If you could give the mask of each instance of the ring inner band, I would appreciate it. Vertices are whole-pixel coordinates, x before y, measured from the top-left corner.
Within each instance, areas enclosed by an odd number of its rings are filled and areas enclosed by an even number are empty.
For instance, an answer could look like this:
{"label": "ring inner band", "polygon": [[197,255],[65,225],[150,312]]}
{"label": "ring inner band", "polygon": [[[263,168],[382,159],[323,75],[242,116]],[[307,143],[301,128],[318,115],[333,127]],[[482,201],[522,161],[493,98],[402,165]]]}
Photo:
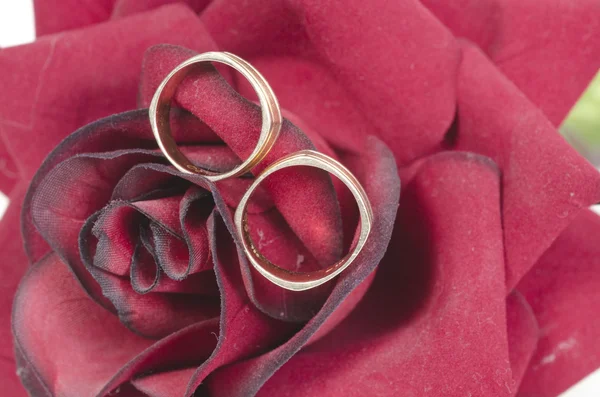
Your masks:
{"label": "ring inner band", "polygon": [[[311,289],[323,284],[332,279],[349,266],[356,258],[364,246],[370,233],[373,218],[371,206],[365,191],[354,175],[340,163],[328,156],[312,150],[304,150],[285,157],[272,164],[260,174],[246,192],[236,210],[234,220],[238,236],[240,236],[245,253],[254,268],[266,278],[275,284],[283,288],[294,291],[301,291]],[[360,232],[358,238],[351,248],[349,253],[343,258],[327,268],[311,272],[295,272],[284,269],[274,264],[260,253],[250,238],[246,210],[251,195],[261,182],[274,172],[291,166],[306,166],[318,168],[327,171],[341,180],[347,187],[355,198],[358,207],[360,218]]]}
{"label": "ring inner band", "polygon": [[[180,64],[165,78],[157,89],[149,107],[149,115],[152,130],[160,148],[167,158],[179,171],[190,174],[201,174],[213,181],[217,181],[247,173],[266,156],[277,139],[282,123],[282,118],[278,102],[271,88],[265,79],[251,64],[232,54],[224,52],[207,52],[193,57]],[[230,66],[239,72],[249,81],[256,92],[261,106],[262,116],[262,126],[257,144],[249,157],[238,166],[231,170],[223,173],[217,173],[197,167],[181,152],[172,136],[169,122],[171,101],[179,85],[192,69],[194,65],[201,62],[218,62]]]}

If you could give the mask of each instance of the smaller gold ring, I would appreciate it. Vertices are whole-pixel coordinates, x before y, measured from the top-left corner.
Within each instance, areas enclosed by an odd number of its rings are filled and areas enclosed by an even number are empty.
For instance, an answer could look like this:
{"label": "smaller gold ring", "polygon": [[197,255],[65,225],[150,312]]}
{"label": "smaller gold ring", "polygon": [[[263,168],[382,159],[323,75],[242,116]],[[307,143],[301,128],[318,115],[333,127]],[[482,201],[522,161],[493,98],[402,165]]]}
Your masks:
{"label": "smaller gold ring", "polygon": [[[217,181],[247,173],[263,159],[270,150],[278,137],[282,122],[282,118],[278,102],[271,88],[264,77],[249,63],[235,55],[225,52],[207,52],[193,57],[185,61],[172,70],[159,86],[156,91],[149,107],[149,114],[152,131],[160,148],[167,158],[179,171],[189,174],[198,174],[206,176],[210,181]],[[177,87],[192,69],[193,65],[201,62],[218,62],[230,66],[242,74],[250,83],[256,92],[261,106],[262,114],[262,127],[257,144],[250,156],[238,166],[231,170],[220,174],[197,167],[181,152],[172,136],[169,121],[169,116],[172,98],[176,91]]]}
{"label": "smaller gold ring", "polygon": [[[304,150],[289,155],[280,159],[269,166],[257,177],[242,198],[236,210],[234,220],[237,233],[240,237],[244,251],[253,267],[263,276],[273,283],[288,290],[299,291],[311,289],[323,284],[334,278],[344,270],[355,260],[365,244],[370,233],[373,219],[372,209],[365,191],[354,175],[340,163],[327,155],[311,150]],[[294,272],[284,269],[272,263],[258,251],[250,237],[246,209],[250,198],[253,192],[268,176],[276,171],[293,166],[305,166],[318,168],[328,172],[340,179],[348,188],[356,200],[360,217],[360,232],[357,240],[347,255],[336,263],[324,269],[306,273]]]}

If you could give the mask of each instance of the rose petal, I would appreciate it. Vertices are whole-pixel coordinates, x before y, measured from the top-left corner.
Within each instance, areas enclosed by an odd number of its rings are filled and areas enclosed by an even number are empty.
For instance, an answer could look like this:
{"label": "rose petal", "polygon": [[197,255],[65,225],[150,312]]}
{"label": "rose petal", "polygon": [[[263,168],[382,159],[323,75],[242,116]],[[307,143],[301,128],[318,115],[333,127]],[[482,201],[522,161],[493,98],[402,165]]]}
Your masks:
{"label": "rose petal", "polygon": [[[139,224],[143,216],[127,203],[114,203],[100,210],[93,224],[92,233],[98,241],[95,245],[93,260],[93,266],[113,274],[121,276],[129,275],[131,262],[138,245],[140,230]],[[80,222],[80,231],[83,226],[84,222]]]}
{"label": "rose petal", "polygon": [[[189,381],[185,396],[191,396],[208,375],[217,368],[260,353],[276,346],[294,333],[298,328],[296,324],[276,320],[260,312],[249,300],[244,288],[240,271],[240,265],[237,260],[235,250],[229,235],[230,231],[214,216],[210,216],[208,223],[208,229],[211,240],[211,248],[217,279],[221,293],[221,305],[220,332],[217,345],[211,357],[197,369]],[[222,209],[224,204],[216,195],[217,206]]]}
{"label": "rose petal", "polygon": [[600,321],[597,314],[600,306],[600,248],[596,240],[600,230],[600,218],[593,212],[587,210],[580,213],[558,238],[519,284],[518,288],[530,304],[538,320],[540,329],[540,340],[535,353],[519,390],[520,395],[556,396],[588,374],[600,367],[600,354],[597,343],[600,332]]}
{"label": "rose petal", "polygon": [[[72,134],[57,147],[53,151],[44,162],[32,181],[24,202],[23,223],[23,232],[26,249],[32,263],[38,260],[49,250],[48,246],[38,233],[31,218],[31,202],[40,184],[46,177],[49,172],[61,162],[73,156],[88,153],[106,152],[130,149],[150,148],[156,148],[156,141],[152,135],[146,110],[139,110],[111,116],[85,126]],[[186,142],[194,141],[187,131],[191,131],[198,126],[197,119],[183,115],[176,120],[182,122],[174,124],[174,135]],[[211,136],[201,133],[195,138],[212,140]],[[131,186],[142,184],[142,180]],[[148,193],[147,189],[139,193]]]}
{"label": "rose petal", "polygon": [[[18,397],[25,397],[25,392],[16,375],[17,369],[15,362],[10,321],[14,295],[18,285],[27,268],[27,259],[19,235],[19,221],[22,201],[27,187],[25,183],[21,182],[14,188],[9,197],[10,203],[0,225],[0,251],[2,255],[2,272],[0,284],[0,340],[4,341],[0,345],[0,379],[2,379],[3,392],[7,395]],[[25,373],[25,366],[18,366],[22,368]]]}
{"label": "rose petal", "polygon": [[[150,246],[149,237],[145,236],[123,236],[127,224],[133,224],[135,228],[139,223],[130,219],[131,211],[136,211],[127,203],[115,203],[110,207],[90,217],[82,228],[81,237],[87,236],[91,225],[95,225],[93,229],[101,228],[101,236],[108,236],[108,241],[124,243],[117,247],[110,243],[97,247],[93,261],[88,250],[83,249],[81,255],[87,271],[91,274],[102,291],[102,295],[112,303],[120,319],[128,328],[146,337],[155,338],[163,337],[194,323],[203,321],[217,316],[219,311],[219,300],[210,294],[213,288],[202,294],[190,294],[189,283],[182,285],[184,289],[180,291],[169,282],[160,289],[153,290],[155,286],[160,285],[159,270],[155,267],[155,280],[145,287],[140,286],[141,274],[130,279],[112,271],[114,267],[128,269],[127,274],[135,272],[140,264],[141,258],[137,255],[140,251],[139,241],[152,257],[147,260],[155,260],[154,247]],[[110,268],[102,268],[103,263],[109,264]],[[170,293],[160,293],[165,289]],[[125,252],[118,252],[124,248]]]}
{"label": "rose petal", "polygon": [[502,170],[503,221],[507,263],[507,290],[510,291],[581,209],[600,200],[600,174],[561,137],[542,113],[526,99],[511,82],[503,76],[485,56],[475,46],[464,44],[463,49],[463,59],[459,76],[457,149],[468,150],[487,155],[496,161]]}
{"label": "rose petal", "polygon": [[[337,141],[361,126],[368,127],[369,133],[379,135],[392,149],[400,163],[405,163],[436,148],[453,119],[455,108],[455,76],[460,60],[460,52],[453,35],[419,2],[356,1],[324,4],[319,1],[270,2],[261,8],[261,17],[256,16],[252,4],[238,0],[222,2],[213,2],[199,16],[217,43],[226,50],[253,59],[264,57],[262,64],[272,64],[265,71],[265,76],[278,87],[285,87],[276,90],[291,110],[312,121],[316,118],[306,114],[327,104],[341,105],[339,109],[331,110],[332,120],[311,124],[316,129],[322,122],[339,127],[323,134],[339,134]],[[348,111],[346,122],[336,120],[336,115]],[[283,74],[293,83],[301,81],[303,85],[281,83]],[[351,120],[357,120],[357,125],[344,128]],[[334,76],[337,84],[330,84],[330,76]],[[300,98],[307,103],[295,106]],[[314,113],[326,114],[326,109]],[[351,140],[345,146],[356,143]]]}
{"label": "rose petal", "polygon": [[[194,368],[211,356],[217,342],[217,335],[219,331],[217,318],[209,320],[192,325],[162,339],[138,355],[121,368],[103,388],[99,395],[104,395],[121,387],[132,379],[154,373],[171,373],[176,372],[189,374],[190,369],[186,368],[180,371],[174,371],[174,369],[188,366]],[[134,379],[133,383],[138,384]]]}
{"label": "rose petal", "polygon": [[179,218],[179,210],[183,195],[175,195],[152,199],[135,201],[130,204],[137,209],[151,220],[154,224],[159,225],[168,232],[176,236],[180,237],[183,235]]}
{"label": "rose petal", "polygon": [[193,374],[195,369],[189,368],[185,369],[157,373],[138,378],[132,381],[132,384],[146,395],[153,397],[161,397],[184,396],[186,392],[187,383]]}
{"label": "rose petal", "polygon": [[194,187],[188,190],[179,204],[178,209],[178,220],[182,228],[181,240],[174,236],[153,226],[152,228],[155,248],[158,260],[162,268],[169,277],[176,280],[181,280],[192,274],[212,267],[209,261],[210,253],[208,245],[208,237],[206,231],[206,221],[214,206],[212,198],[205,190]]}
{"label": "rose petal", "polygon": [[[343,396],[382,395],[424,395],[474,394],[512,397],[512,381],[506,337],[504,270],[498,170],[488,159],[464,153],[443,153],[424,160],[418,167],[414,179],[405,186],[393,241],[369,291],[353,312],[328,335],[298,353],[271,378],[262,391],[266,396],[284,391],[290,395],[320,394],[333,390]],[[235,374],[245,380],[228,387],[223,383],[226,372],[215,374],[213,387],[225,387],[226,395],[239,395],[243,387],[257,388],[257,382],[244,377],[251,365],[244,363],[229,371],[228,376]]]}
{"label": "rose petal", "polygon": [[130,274],[131,286],[136,293],[143,294],[153,291],[159,283],[161,277],[161,273],[153,251],[148,240],[147,232],[140,231],[140,237],[132,256],[130,266]]}
{"label": "rose petal", "polygon": [[423,0],[430,10],[459,37],[466,37],[481,47],[502,72],[543,112],[554,125],[558,126],[597,71],[600,63],[600,43],[590,38],[600,36],[600,25],[595,17],[600,11],[600,7],[595,0],[578,1],[575,7],[571,2],[558,0],[536,1],[505,0],[459,1]]}
{"label": "rose petal", "polygon": [[76,397],[97,395],[101,388],[116,371],[133,357],[149,346],[151,342],[132,333],[121,324],[115,316],[95,303],[86,296],[77,281],[60,260],[57,255],[51,254],[32,267],[23,280],[16,296],[13,314],[13,324],[17,348],[22,352],[24,358],[49,393],[67,397]]}
{"label": "rose petal", "polygon": [[120,321],[133,331],[148,338],[159,338],[164,337],[185,327],[196,323],[206,321],[219,315],[219,303],[217,298],[203,295],[176,293],[166,293],[152,292],[142,295],[134,291],[129,279],[124,279],[107,272],[93,271],[94,277],[102,288],[102,292],[116,308]]}
{"label": "rose petal", "polygon": [[[106,300],[101,296],[99,288],[81,262],[79,240],[80,231],[89,216],[96,212],[108,201],[112,188],[128,168],[140,162],[157,159],[156,155],[143,150],[133,150],[106,154],[92,154],[73,157],[54,168],[32,193],[31,186],[27,196],[32,195],[29,208],[32,223],[44,239],[68,265],[77,277],[86,291],[98,301],[106,305]],[[85,183],[73,179],[74,174],[80,177]]]}
{"label": "rose petal", "polygon": [[93,120],[136,107],[136,96],[143,53],[151,45],[167,41],[182,44],[201,50],[214,49],[196,16],[189,8],[181,5],[174,5],[112,22],[49,37],[28,45],[9,48],[0,52],[0,86],[4,87],[0,111],[0,123],[4,141],[11,153],[20,153],[15,159],[24,178],[31,179],[45,156],[69,133]]}
{"label": "rose petal", "polygon": [[66,1],[62,0],[34,0],[35,11],[36,33],[38,37],[49,34],[77,28],[105,21],[110,17],[114,4],[116,0],[99,0],[84,2],[77,0]]}
{"label": "rose petal", "polygon": [[[343,320],[353,306],[340,307],[342,302],[357,289],[364,292],[359,286],[373,271],[383,256],[391,234],[399,196],[399,182],[392,153],[380,142],[375,139],[370,139],[363,153],[356,159],[363,167],[352,169],[361,181],[370,199],[375,215],[372,233],[364,249],[353,266],[340,275],[331,294],[319,312],[297,333],[281,346],[262,355],[221,369],[209,377],[203,387],[210,391],[218,391],[219,395],[227,396],[240,395],[247,396],[254,395],[261,386],[279,367],[299,350],[324,324],[331,329],[333,326],[327,323],[330,318],[338,322]],[[335,313],[336,309],[344,309],[345,313]],[[244,260],[243,265],[246,270],[249,265]],[[351,302],[355,303],[359,300],[352,297]],[[199,382],[194,382],[194,387],[198,386]]]}
{"label": "rose petal", "polygon": [[[120,180],[123,175],[136,164],[135,155],[139,158],[138,162],[151,161],[164,161],[157,151],[138,149],[155,147],[156,143],[152,137],[147,115],[147,111],[133,111],[110,117],[91,124],[77,131],[56,148],[43,165],[32,182],[24,202],[23,221],[23,233],[27,252],[32,261],[38,259],[48,251],[48,242],[56,248],[56,244],[61,244],[73,241],[68,233],[78,233],[81,224],[72,221],[59,223],[53,222],[48,218],[44,218],[42,235],[35,229],[41,225],[34,225],[33,209],[35,197],[41,197],[40,207],[45,211],[50,211],[52,206],[57,206],[71,219],[73,214],[76,209],[82,221],[109,201],[111,191],[115,188],[114,198],[127,195],[127,189],[133,189],[134,196],[126,199],[133,199],[143,193],[148,194],[149,190],[141,190],[138,186],[145,187],[143,179],[126,183]],[[74,201],[64,200],[61,188],[78,196],[77,206],[73,208]],[[76,246],[60,247],[69,251],[69,263],[79,257]],[[168,186],[176,188],[182,184],[173,186],[172,178],[168,178],[159,185],[154,181],[156,189]],[[88,178],[88,184],[74,183],[73,174]],[[112,162],[101,176],[97,173],[102,169],[97,163]],[[56,170],[58,164],[74,155],[77,155],[61,165],[62,169]],[[101,154],[84,154],[94,150],[101,152],[116,152]],[[56,237],[60,228],[60,242]],[[84,166],[80,163],[88,162],[92,162]],[[78,274],[80,278],[85,276]]]}
{"label": "rose petal", "polygon": [[[336,79],[334,74],[326,66],[319,62],[312,62],[303,58],[289,57],[259,57],[248,59],[252,64],[265,75],[274,91],[282,107],[298,115],[291,121],[300,128],[314,141],[313,136],[308,134],[309,129],[304,126],[310,126],[319,132],[315,136],[322,136],[334,146],[345,150],[360,151],[366,136],[375,133],[372,122],[368,118],[361,110],[355,97],[348,93],[345,85]],[[253,95],[253,87],[243,79],[239,80],[239,92],[246,97]]]}

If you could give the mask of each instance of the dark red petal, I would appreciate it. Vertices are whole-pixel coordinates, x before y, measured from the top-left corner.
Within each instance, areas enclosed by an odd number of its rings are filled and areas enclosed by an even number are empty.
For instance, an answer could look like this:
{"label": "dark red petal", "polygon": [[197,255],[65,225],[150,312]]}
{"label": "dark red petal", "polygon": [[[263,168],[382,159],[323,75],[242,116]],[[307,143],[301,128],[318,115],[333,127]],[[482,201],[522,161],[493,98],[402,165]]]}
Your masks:
{"label": "dark red petal", "polygon": [[[88,153],[93,153],[145,148],[150,149],[156,149],[156,142],[151,132],[148,118],[147,110],[139,110],[111,116],[90,124],[76,131],[61,143],[46,159],[32,181],[24,203],[22,226],[26,250],[33,263],[49,251],[48,246],[35,229],[31,215],[31,202],[40,184],[53,169],[61,162],[73,156]],[[196,142],[189,136],[191,131],[198,132],[196,128],[200,126],[195,118],[179,113],[178,122],[174,124],[174,135],[186,142]],[[195,138],[213,140],[201,132]],[[145,180],[140,180],[130,186],[136,187],[142,185]],[[141,190],[138,194],[147,194],[150,190]],[[170,185],[171,181],[164,181]],[[138,198],[135,196],[128,199]],[[151,153],[158,155],[155,151]]]}
{"label": "dark red petal", "polygon": [[[100,395],[104,395],[120,387],[125,383],[140,376],[146,376],[153,373],[171,372],[175,369],[186,368],[180,371],[175,371],[189,376],[193,369],[210,358],[217,342],[217,335],[219,331],[218,318],[209,320],[192,325],[168,336],[155,343],[132,359],[116,373],[109,382],[105,384]],[[184,388],[188,380],[185,380]],[[179,397],[183,394],[173,396]]]}
{"label": "dark red petal", "polygon": [[509,355],[514,383],[517,388],[519,386],[536,348],[540,332],[535,315],[530,306],[520,292],[514,290],[507,298],[507,333],[509,349]]}
{"label": "dark red petal", "polygon": [[205,295],[178,293],[169,293],[151,292],[142,295],[134,291],[128,278],[123,278],[107,272],[91,270],[96,280],[102,288],[103,293],[115,307],[121,322],[134,332],[149,338],[159,338],[164,337],[185,327],[193,324],[211,319],[219,315],[219,303],[218,298]]}
{"label": "dark red petal", "polygon": [[[162,269],[168,277],[174,280],[182,280],[190,274],[192,267],[200,268],[199,262],[193,263],[191,255],[185,240],[181,237],[173,234],[163,228],[157,224],[153,223],[150,227],[152,235],[153,245],[157,261]],[[208,246],[206,234],[200,233],[192,237],[204,240],[204,249],[199,254],[208,257]],[[209,211],[213,204],[209,203]]]}
{"label": "dark red petal", "polygon": [[[141,150],[133,150],[104,154],[78,155],[57,165],[35,188],[30,187],[28,195],[32,195],[29,208],[32,224],[27,223],[27,207],[24,206],[25,228],[35,226],[42,237],[71,269],[89,293],[100,302],[105,301],[99,292],[98,287],[81,261],[79,239],[80,232],[86,220],[108,202],[112,189],[126,170],[137,163],[155,160],[157,155]],[[33,241],[27,239],[25,231],[26,246]]]}
{"label": "dark red petal", "polygon": [[206,219],[215,207],[211,196],[204,189],[192,186],[177,204],[177,222],[181,231],[179,235],[174,235],[167,230],[155,224],[151,225],[155,251],[162,270],[173,280],[183,280],[191,274],[213,267],[208,261],[210,254],[206,229]]}
{"label": "dark red petal", "polygon": [[141,231],[139,240],[135,247],[130,265],[130,276],[131,286],[136,293],[144,294],[154,290],[159,283],[161,278],[161,273],[153,252],[153,247],[149,247],[150,243],[146,241],[143,235],[148,233]]}
{"label": "dark red petal", "polygon": [[[255,355],[267,351],[281,343],[291,336],[299,327],[295,324],[276,320],[260,312],[249,300],[245,290],[240,272],[240,267],[230,233],[218,216],[211,216],[207,223],[216,276],[221,294],[221,307],[220,330],[217,346],[211,357],[197,369],[189,381],[185,396],[191,396],[208,375],[218,368]],[[225,204],[217,199],[218,206],[222,208]]]}
{"label": "dark red petal", "polygon": [[458,104],[458,127],[457,148],[484,154],[495,160],[502,170],[503,221],[507,266],[507,289],[509,292],[562,231],[582,209],[600,200],[600,174],[562,138],[540,110],[536,107],[474,46],[465,44],[459,77]]}
{"label": "dark red petal", "polygon": [[[212,215],[208,221],[209,234],[212,238],[213,250],[219,250],[220,254],[213,257],[215,261],[215,271],[221,294],[222,309],[220,323],[211,320],[190,326],[162,340],[134,359],[118,373],[113,378],[104,388],[104,392],[111,391],[138,374],[143,376],[132,382],[136,387],[145,392],[159,396],[164,395],[166,385],[173,385],[172,393],[169,397],[176,395],[190,396],[202,380],[211,372],[218,367],[267,350],[279,344],[295,331],[298,326],[278,321],[264,315],[249,302],[243,286],[235,252],[231,247],[229,233],[223,225],[216,226]],[[185,394],[172,394],[181,392],[181,382],[185,382],[183,386],[188,386]],[[225,205],[220,201],[220,207]],[[178,383],[176,387],[172,382]]]}
{"label": "dark red petal", "polygon": [[154,224],[158,225],[167,231],[177,236],[181,237],[183,235],[179,218],[179,213],[180,203],[182,199],[182,195],[172,195],[153,199],[139,200],[132,202],[131,205],[142,213],[151,220]]}
{"label": "dark red petal", "polygon": [[600,64],[600,42],[591,38],[600,36],[600,27],[596,17],[600,12],[600,5],[594,0],[579,1],[575,4],[561,0],[531,1],[509,0],[486,0],[475,2],[464,0],[457,1],[423,0],[433,13],[453,31],[456,36],[468,38],[482,48],[503,73],[556,125],[560,123],[597,71]]}
{"label": "dark red petal", "polygon": [[580,213],[558,238],[519,284],[518,288],[530,304],[537,318],[541,333],[537,349],[526,373],[519,391],[521,395],[533,395],[543,397],[556,396],[588,374],[600,367],[600,352],[598,342],[600,331],[600,321],[597,310],[600,306],[600,247],[597,242],[600,231],[600,218],[593,212],[587,210]]}
{"label": "dark red petal", "polygon": [[176,370],[165,372],[160,372],[155,374],[151,374],[133,380],[132,383],[136,388],[151,397],[163,397],[184,396],[186,393],[187,383],[195,371],[193,368],[186,368],[184,369]]}
{"label": "dark red petal", "polygon": [[[181,291],[173,283],[165,282],[161,287],[161,279],[168,278],[171,274],[164,270],[173,264],[158,261],[156,234],[160,232],[167,233],[165,228],[153,222],[149,226],[143,222],[142,216],[131,203],[124,202],[114,202],[99,213],[97,220],[91,217],[89,223],[94,223],[93,232],[98,237],[98,244],[93,261],[89,264],[89,256],[85,250],[82,254],[88,270],[102,289],[102,293],[114,306],[122,322],[135,331],[148,337],[162,337],[191,324],[217,316],[219,311],[219,300],[213,295],[214,287],[209,287],[207,291],[199,291],[201,294],[189,293],[192,280],[181,285]],[[200,280],[210,282],[212,278],[193,278],[196,282]],[[181,240],[182,248],[190,258],[185,243]],[[180,196],[174,203],[175,209],[179,208]],[[197,284],[196,288],[201,288],[203,284]],[[169,200],[165,200],[168,207]]]}
{"label": "dark red petal", "polygon": [[[341,221],[330,178],[313,169],[307,168],[295,170],[293,179],[285,170],[273,175],[264,185],[271,194],[275,204],[290,226],[316,258],[325,263],[332,263],[340,256],[342,248]],[[200,118],[217,133],[230,148],[241,158],[249,156],[255,146],[260,130],[260,108],[238,94],[210,65],[199,65],[198,69],[184,80],[175,95],[175,99],[180,105]],[[141,97],[148,103],[160,81],[177,65],[196,53],[179,47],[169,46],[156,46],[147,52],[141,86]],[[256,173],[283,155],[303,149],[314,148],[305,135],[289,122],[285,121],[278,139],[274,146],[262,163],[252,171]],[[306,208],[313,216],[309,219],[296,208]]]}
{"label": "dark red petal", "polygon": [[189,257],[189,265],[186,273],[193,273],[213,267],[210,261],[210,252],[206,227],[206,221],[214,206],[211,197],[204,191],[195,187],[189,189],[183,199],[180,206],[180,219],[182,226],[183,234],[188,247]]}
{"label": "dark red petal", "polygon": [[[130,265],[138,244],[140,229],[139,225],[143,217],[132,207],[126,203],[112,203],[101,210],[94,222],[92,230],[92,234],[96,237],[97,241],[93,258],[93,265],[98,268],[110,273],[121,276],[127,276],[130,272]],[[84,224],[81,221],[80,228]],[[57,251],[62,252],[59,248]]]}
{"label": "dark red petal", "polygon": [[103,386],[117,370],[150,345],[151,341],[140,337],[132,333],[119,322],[118,318],[98,305],[87,297],[74,277],[55,254],[51,254],[33,266],[23,280],[15,299],[13,314],[13,324],[16,343],[31,371],[34,371],[44,387],[54,396],[76,397],[97,395]]}
{"label": "dark red petal", "polygon": [[158,284],[151,290],[154,292],[160,292],[186,294],[193,294],[202,295],[211,298],[215,298],[219,296],[219,292],[213,269],[191,274],[183,280],[174,280],[165,275],[161,275]]}
{"label": "dark red petal", "polygon": [[[387,247],[395,218],[399,196],[399,182],[392,153],[380,142],[371,138],[363,153],[355,156],[348,164],[361,181],[370,199],[374,212],[374,222],[371,236],[355,264],[345,271],[335,283],[333,291],[321,309],[304,327],[283,345],[258,357],[223,368],[208,378],[205,385],[208,390],[223,396],[253,396],[262,385],[283,363],[289,359],[320,330],[322,326],[331,329],[338,323],[342,321],[360,299],[354,293],[359,292],[361,296],[365,291],[361,286],[377,266]],[[298,383],[294,383],[287,390],[297,387]],[[247,267],[248,263],[244,261],[242,266]],[[344,305],[348,300],[353,305]],[[193,383],[194,387],[199,383]]]}

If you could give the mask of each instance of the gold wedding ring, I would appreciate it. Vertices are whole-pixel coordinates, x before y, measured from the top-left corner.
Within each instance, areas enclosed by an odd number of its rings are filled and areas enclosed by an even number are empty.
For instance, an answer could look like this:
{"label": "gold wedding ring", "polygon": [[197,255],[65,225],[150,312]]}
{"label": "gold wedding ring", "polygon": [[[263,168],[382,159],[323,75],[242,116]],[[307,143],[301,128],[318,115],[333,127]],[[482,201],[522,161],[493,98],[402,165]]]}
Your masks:
{"label": "gold wedding ring", "polygon": [[[373,216],[371,206],[365,191],[354,175],[339,162],[324,154],[311,150],[303,150],[289,155],[280,159],[266,168],[254,181],[242,198],[235,212],[234,221],[237,234],[241,237],[243,248],[249,260],[255,269],[266,278],[275,284],[283,288],[294,291],[301,291],[311,289],[325,283],[335,277],[345,269],[355,260],[365,244],[370,233]],[[293,166],[303,166],[319,168],[332,174],[341,180],[348,188],[356,200],[360,216],[360,232],[357,240],[347,255],[336,263],[324,269],[303,273],[286,270],[274,264],[260,253],[250,238],[246,210],[250,197],[259,184],[276,171]]]}
{"label": "gold wedding ring", "polygon": [[[225,52],[207,52],[193,57],[185,61],[172,70],[159,86],[156,91],[149,107],[149,114],[152,131],[160,148],[167,158],[179,171],[190,174],[199,174],[205,176],[212,181],[217,181],[241,175],[247,173],[263,159],[270,150],[277,139],[281,126],[282,118],[278,102],[271,88],[265,79],[254,67],[244,60],[232,54]],[[223,173],[217,173],[197,167],[181,152],[172,136],[169,122],[171,101],[179,85],[192,69],[194,65],[202,62],[217,62],[230,66],[242,74],[250,83],[256,92],[262,109],[262,127],[257,144],[250,156],[238,166],[231,170]]]}
{"label": "gold wedding ring", "polygon": [[[338,161],[324,154],[311,150],[303,150],[288,155],[271,164],[257,176],[242,198],[235,212],[234,221],[236,232],[242,243],[242,247],[251,264],[260,274],[273,283],[287,290],[296,291],[308,290],[319,286],[334,278],[354,262],[365,245],[371,230],[373,219],[372,209],[366,193],[356,177]],[[247,62],[232,54],[224,52],[209,52],[195,56],[180,64],[166,77],[158,88],[151,102],[149,113],[152,130],[160,148],[170,162],[180,171],[189,174],[200,174],[213,181],[239,176],[248,172],[262,160],[271,149],[279,133],[282,121],[279,105],[273,92],[263,76]],[[348,254],[332,265],[324,269],[303,273],[286,270],[274,264],[258,251],[250,236],[246,212],[249,200],[256,189],[268,176],[282,169],[297,166],[314,167],[325,171],[335,176],[345,184],[356,200],[360,217],[360,231]],[[249,157],[242,164],[230,171],[219,174],[197,167],[180,151],[171,134],[169,123],[170,102],[179,84],[191,70],[191,66],[200,62],[219,62],[231,66],[248,79],[258,95],[262,111],[262,128],[257,145]]]}

